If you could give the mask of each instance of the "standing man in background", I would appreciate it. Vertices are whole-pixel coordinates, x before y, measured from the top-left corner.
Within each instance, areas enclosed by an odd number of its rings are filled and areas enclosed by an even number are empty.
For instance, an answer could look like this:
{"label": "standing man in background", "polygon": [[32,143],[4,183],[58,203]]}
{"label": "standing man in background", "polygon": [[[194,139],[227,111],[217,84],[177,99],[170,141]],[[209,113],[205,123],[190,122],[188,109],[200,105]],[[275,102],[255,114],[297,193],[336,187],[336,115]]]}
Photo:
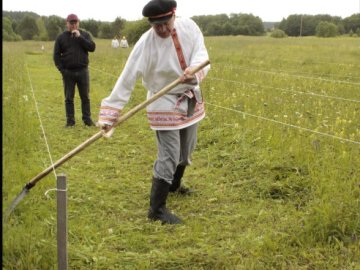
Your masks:
{"label": "standing man in background", "polygon": [[81,99],[82,119],[86,126],[94,126],[91,116],[90,101],[89,95],[90,89],[90,84],[88,67],[89,61],[88,56],[88,52],[94,52],[96,46],[89,33],[79,29],[79,20],[76,14],[69,14],[66,20],[66,26],[67,30],[60,34],[55,41],[53,58],[56,66],[62,75],[63,81],[65,100],[66,117],[67,119],[65,127],[71,127],[75,125],[75,113],[74,106],[75,86],[77,85]]}
{"label": "standing man in background", "polygon": [[183,82],[168,93],[156,100],[147,107],[147,115],[150,126],[154,131],[157,141],[157,158],[153,167],[153,175],[148,218],[154,221],[158,220],[166,224],[178,224],[182,221],[165,207],[169,192],[176,192],[183,195],[190,194],[191,190],[180,184],[186,167],[191,164],[191,155],[196,145],[198,122],[205,117],[205,109],[199,85],[211,67],[206,67],[194,75],[190,75],[191,69],[208,60],[208,54],[204,42],[204,38],[198,26],[190,19],[176,18],[175,13],[177,3],[173,0],[152,0],[143,8],[142,15],[147,17],[151,27],[137,42],[128,58],[127,62],[110,95],[102,100],[98,123],[110,136],[114,129],[111,128],[117,120],[123,107],[127,104],[138,78],[142,78],[142,83],[148,91],[148,98],[152,97],[155,93],[178,78]]}

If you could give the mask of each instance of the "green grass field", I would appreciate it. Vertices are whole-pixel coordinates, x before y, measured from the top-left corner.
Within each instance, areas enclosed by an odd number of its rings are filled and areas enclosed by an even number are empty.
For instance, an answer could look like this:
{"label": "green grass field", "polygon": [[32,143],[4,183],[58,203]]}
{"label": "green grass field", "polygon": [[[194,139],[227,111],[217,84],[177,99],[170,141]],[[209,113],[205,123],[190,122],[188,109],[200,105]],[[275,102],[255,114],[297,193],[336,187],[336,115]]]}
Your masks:
{"label": "green grass field", "polygon": [[[200,124],[197,148],[193,156],[193,165],[186,171],[184,182],[195,189],[196,193],[189,197],[169,196],[168,207],[186,222],[179,226],[165,226],[146,220],[153,165],[156,155],[156,145],[153,131],[148,127],[145,111],[139,113],[117,128],[112,138],[99,140],[40,181],[20,203],[7,221],[3,222],[3,269],[57,269],[56,216],[56,192],[50,191],[46,197],[45,192],[56,187],[56,175],[63,173],[68,177],[68,269],[282,269],[287,270],[360,269],[360,44],[357,38],[297,38],[275,39],[268,37],[208,37],[206,41],[212,66],[207,78],[202,83],[203,95],[207,103],[207,116]],[[81,121],[80,100],[77,93],[75,102],[77,126],[72,129],[65,129],[64,99],[61,78],[52,61],[53,42],[32,42],[3,43],[3,215],[11,202],[29,180],[97,132],[97,128],[86,128]],[[125,63],[130,50],[112,49],[110,40],[96,40],[97,46],[96,52],[90,55],[92,117],[96,120],[101,100],[109,94]],[[146,93],[139,80],[126,110],[145,100]],[[44,52],[40,50],[42,43],[46,47]]]}

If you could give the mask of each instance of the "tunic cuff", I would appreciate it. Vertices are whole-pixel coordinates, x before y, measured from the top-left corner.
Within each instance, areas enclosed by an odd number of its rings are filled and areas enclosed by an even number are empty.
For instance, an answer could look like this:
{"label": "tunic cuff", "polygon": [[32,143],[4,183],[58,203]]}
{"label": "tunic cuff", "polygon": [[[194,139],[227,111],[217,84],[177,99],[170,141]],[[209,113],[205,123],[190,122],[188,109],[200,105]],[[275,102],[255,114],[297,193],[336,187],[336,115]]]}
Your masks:
{"label": "tunic cuff", "polygon": [[110,125],[110,126],[114,125],[119,117],[121,111],[118,109],[112,107],[106,106],[101,106],[100,109],[98,121],[101,124]]}

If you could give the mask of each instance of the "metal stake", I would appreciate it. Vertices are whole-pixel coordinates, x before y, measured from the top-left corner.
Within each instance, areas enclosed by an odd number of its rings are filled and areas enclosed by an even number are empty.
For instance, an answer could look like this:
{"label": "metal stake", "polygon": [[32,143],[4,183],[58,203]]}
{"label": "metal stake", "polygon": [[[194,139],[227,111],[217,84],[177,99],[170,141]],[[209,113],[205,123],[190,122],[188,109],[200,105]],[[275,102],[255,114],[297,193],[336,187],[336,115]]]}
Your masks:
{"label": "metal stake", "polygon": [[66,177],[63,173],[57,176],[57,244],[58,266],[58,270],[67,270],[67,202],[66,181]]}

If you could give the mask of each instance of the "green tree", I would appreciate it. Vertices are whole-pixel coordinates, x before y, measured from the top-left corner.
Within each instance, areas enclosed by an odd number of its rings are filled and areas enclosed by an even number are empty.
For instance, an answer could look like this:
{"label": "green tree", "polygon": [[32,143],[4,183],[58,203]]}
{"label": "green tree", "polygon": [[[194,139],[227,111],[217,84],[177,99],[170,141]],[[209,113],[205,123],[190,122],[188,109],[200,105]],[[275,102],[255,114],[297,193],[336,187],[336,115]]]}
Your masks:
{"label": "green tree", "polygon": [[292,36],[300,36],[302,29],[302,16],[304,15],[291,15],[286,18],[282,20],[279,25],[279,29],[283,30],[287,35]]}
{"label": "green tree", "polygon": [[351,17],[344,18],[343,22],[346,33],[349,33],[351,29],[354,33],[358,27],[359,29],[360,27],[360,13],[358,13],[350,16]]}
{"label": "green tree", "polygon": [[24,11],[26,12],[18,11],[3,11],[3,17],[7,17],[11,19],[14,22],[20,22],[23,18],[27,16],[32,17],[36,19],[38,19],[40,16],[37,14],[33,12]]}
{"label": "green tree", "polygon": [[233,35],[263,35],[265,32],[263,23],[261,19],[250,14],[231,14],[229,18],[226,14],[221,14],[217,15],[197,16],[191,17],[199,26],[205,36],[210,36]]}
{"label": "green tree", "polygon": [[34,38],[32,37],[39,35],[39,29],[37,25],[35,17],[25,16],[21,21],[17,28],[17,31],[21,36],[24,40],[30,40]]}
{"label": "green tree", "polygon": [[266,32],[265,31],[263,23],[261,19],[251,14],[232,14],[231,13],[229,23],[233,26],[235,35],[256,35],[254,36],[262,35]]}
{"label": "green tree", "polygon": [[338,31],[338,33],[341,35],[345,34],[346,32],[343,22],[342,21],[337,25]]}
{"label": "green tree", "polygon": [[62,18],[58,16],[51,16],[46,20],[45,21],[45,26],[47,30],[49,40],[55,40],[58,35],[64,31],[65,25],[65,20]]}
{"label": "green tree", "polygon": [[276,30],[272,31],[270,36],[274,38],[283,38],[287,37],[286,33],[283,30],[279,29],[274,29]]}
{"label": "green tree", "polygon": [[320,22],[328,22],[333,24],[337,26],[338,32],[339,34],[339,30],[341,33],[341,29],[342,21],[341,17],[335,16],[331,16],[326,14],[324,15],[307,16],[311,17],[312,24],[311,25],[311,33],[308,35],[316,35],[316,28]]}
{"label": "green tree", "polygon": [[107,22],[103,23],[100,26],[98,37],[101,38],[105,39],[109,39],[113,37],[112,29],[111,28],[111,24]]}
{"label": "green tree", "polygon": [[308,36],[315,35],[315,29],[318,23],[318,19],[314,16],[308,15],[301,15],[300,24],[301,36]]}
{"label": "green tree", "polygon": [[213,22],[209,24],[205,32],[206,32],[206,35],[211,36],[217,36],[226,35],[223,32],[223,28],[221,23],[217,22]]}
{"label": "green tree", "polygon": [[320,22],[316,28],[316,35],[319,37],[333,37],[337,35],[338,33],[338,29],[336,25],[332,23],[328,22]]}
{"label": "green tree", "polygon": [[130,21],[132,22],[127,21],[124,27],[123,34],[127,39],[130,45],[136,43],[143,33],[150,29],[150,26],[147,19],[145,18],[143,18],[143,19],[135,21]]}
{"label": "green tree", "polygon": [[36,40],[40,40],[45,41],[49,39],[47,31],[44,20],[46,20],[46,17],[41,17],[36,20],[36,22],[39,30],[39,34],[33,37]]}
{"label": "green tree", "polygon": [[98,37],[101,24],[103,24],[99,21],[97,21],[93,19],[91,19],[87,20],[81,21],[81,27],[92,34],[94,37]]}
{"label": "green tree", "polygon": [[213,31],[219,32],[221,30],[217,29],[220,28],[216,25],[219,24],[220,26],[225,25],[225,23],[229,21],[229,17],[225,14],[217,14],[219,15],[193,16],[192,18],[197,24],[202,31],[205,36],[215,35]]}
{"label": "green tree", "polygon": [[233,25],[229,22],[226,22],[222,27],[222,32],[226,35],[235,35],[235,29]]}
{"label": "green tree", "polygon": [[360,25],[360,14],[355,14],[343,20],[340,16],[333,16],[325,14],[313,15],[302,15],[294,14],[296,15],[291,15],[281,21],[278,28],[284,31],[287,35],[292,36],[303,36],[316,35],[316,28],[320,22],[327,22],[336,25],[338,34],[343,34],[348,33],[352,28],[354,32]]}
{"label": "green tree", "polygon": [[2,36],[4,41],[18,41],[22,39],[21,36],[18,35],[14,32],[11,19],[7,17],[3,17],[2,23],[3,27],[2,32]]}
{"label": "green tree", "polygon": [[111,23],[111,27],[113,36],[117,36],[120,37],[125,25],[126,21],[127,20],[120,18],[122,17],[117,17],[114,22]]}

